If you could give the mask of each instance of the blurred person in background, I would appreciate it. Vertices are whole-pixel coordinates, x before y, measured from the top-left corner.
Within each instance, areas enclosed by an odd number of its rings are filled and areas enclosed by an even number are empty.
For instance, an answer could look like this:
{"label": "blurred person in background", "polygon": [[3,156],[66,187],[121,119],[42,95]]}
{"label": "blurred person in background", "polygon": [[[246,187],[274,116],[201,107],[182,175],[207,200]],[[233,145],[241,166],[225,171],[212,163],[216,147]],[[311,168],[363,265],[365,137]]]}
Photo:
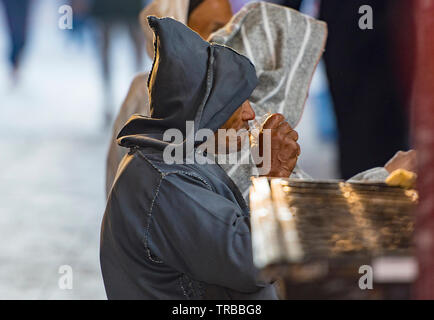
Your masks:
{"label": "blurred person in background", "polygon": [[109,53],[111,41],[111,35],[113,30],[116,25],[122,25],[127,28],[135,50],[134,49],[137,70],[141,70],[143,59],[143,42],[141,38],[141,34],[140,27],[137,16],[143,6],[143,0],[126,0],[122,1],[116,0],[93,0],[89,13],[96,21],[101,33],[100,49],[102,69],[102,73],[104,85],[105,124],[109,125],[111,121],[113,111],[112,100],[111,75]]}
{"label": "blurred person in background", "polygon": [[[410,51],[411,44],[405,44],[405,40],[410,38],[411,25],[398,17],[402,17],[405,12],[404,1],[388,0],[381,1],[367,0],[354,0],[350,1],[328,0],[320,2],[319,18],[328,23],[329,35],[324,57],[339,133],[339,165],[342,178],[348,179],[358,172],[374,167],[381,166],[399,150],[406,150],[408,146],[408,119],[406,107],[408,101],[412,59],[404,54]],[[373,29],[362,30],[359,26],[359,19],[363,16],[359,12],[359,8],[364,5],[370,5],[373,11]],[[281,0],[282,4],[296,9],[300,8],[303,0]]]}
{"label": "blurred person in background", "polygon": [[[174,3],[173,0],[155,0],[144,9],[140,15],[140,21],[146,37],[146,46],[149,57],[153,59],[154,52],[153,43],[153,35],[147,23],[146,17],[150,15],[154,15],[158,17],[170,16],[183,23],[188,25],[191,29],[197,32],[203,39],[207,39],[211,34],[221,28],[231,19],[232,15],[231,5],[228,0],[178,0]],[[149,100],[147,87],[148,73],[144,72],[137,75],[132,82],[131,86],[118,114],[115,121],[107,159],[106,176],[106,195],[108,195],[116,175],[118,166],[124,156],[128,150],[119,146],[116,139],[118,134],[129,118],[134,114],[149,115]]]}
{"label": "blurred person in background", "polygon": [[30,0],[1,0],[5,11],[10,42],[9,61],[12,69],[11,76],[12,84],[15,85],[18,80],[18,74],[21,61],[22,53],[26,45],[28,29],[28,21],[30,6]]}

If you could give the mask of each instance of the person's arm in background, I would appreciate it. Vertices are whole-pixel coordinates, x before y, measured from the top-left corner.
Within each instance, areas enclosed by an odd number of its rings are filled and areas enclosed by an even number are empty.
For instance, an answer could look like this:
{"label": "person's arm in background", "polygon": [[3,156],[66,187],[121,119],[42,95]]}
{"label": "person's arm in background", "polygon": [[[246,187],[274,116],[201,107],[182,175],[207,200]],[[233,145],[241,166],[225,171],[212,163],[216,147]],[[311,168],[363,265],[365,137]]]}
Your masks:
{"label": "person's arm in background", "polygon": [[393,158],[386,163],[384,167],[380,167],[371,169],[360,173],[348,180],[349,182],[356,181],[379,182],[384,182],[389,175],[394,171],[398,169],[404,169],[412,172],[416,172],[417,160],[417,153],[415,150],[411,150],[407,152],[401,151],[397,152]]}
{"label": "person's arm in background", "polygon": [[[370,169],[362,172],[349,179],[348,182],[384,182],[389,175],[394,171],[398,169],[404,169],[412,172],[416,172],[417,160],[417,153],[415,150],[411,150],[407,152],[401,151],[397,152],[393,158],[383,167],[379,167]],[[291,179],[313,180],[313,178],[305,172],[297,165],[296,165],[290,177]]]}

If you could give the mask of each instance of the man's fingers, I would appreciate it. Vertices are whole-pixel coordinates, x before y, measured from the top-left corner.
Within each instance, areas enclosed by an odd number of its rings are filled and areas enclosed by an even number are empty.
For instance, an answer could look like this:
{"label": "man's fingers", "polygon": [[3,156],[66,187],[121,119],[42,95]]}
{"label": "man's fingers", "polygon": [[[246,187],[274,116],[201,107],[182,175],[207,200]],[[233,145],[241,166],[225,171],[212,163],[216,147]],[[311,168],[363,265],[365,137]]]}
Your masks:
{"label": "man's fingers", "polygon": [[278,158],[281,162],[285,162],[292,158],[295,158],[299,156],[301,151],[299,144],[293,140],[289,140],[291,141],[282,145],[278,154]]}
{"label": "man's fingers", "polygon": [[283,134],[288,134],[293,130],[289,124],[288,122],[284,121],[282,121],[277,128],[278,131]]}
{"label": "man's fingers", "polygon": [[284,143],[286,144],[290,144],[294,141],[295,141],[290,135],[286,135],[283,140]]}
{"label": "man's fingers", "polygon": [[294,140],[290,147],[292,151],[292,157],[294,158],[299,156],[301,152],[301,150],[300,145],[296,142]]}
{"label": "man's fingers", "polygon": [[280,124],[280,123],[284,121],[285,117],[281,114],[273,114],[267,118],[263,125],[262,129],[273,129],[277,128]]}
{"label": "man's fingers", "polygon": [[300,154],[300,147],[297,141],[299,137],[297,132],[291,128],[291,127],[282,114],[273,114],[267,118],[262,127],[263,130],[267,129],[271,130],[271,170],[269,176],[289,177],[297,162],[297,159]]}
{"label": "man's fingers", "polygon": [[271,176],[278,177],[283,177],[288,178],[295,167],[297,162],[297,158],[293,158],[291,159],[283,165],[281,165],[279,169],[274,171]]}
{"label": "man's fingers", "polygon": [[297,132],[293,131],[289,132],[291,133],[286,134],[284,138],[283,139],[283,143],[290,144],[292,142],[297,142],[298,140],[298,136]]}
{"label": "man's fingers", "polygon": [[280,123],[277,129],[278,133],[282,135],[289,135],[290,138],[295,141],[298,141],[299,137],[297,132],[294,130],[292,128],[289,124],[288,122],[284,121]]}
{"label": "man's fingers", "polygon": [[298,141],[299,137],[298,133],[296,132],[298,131],[293,130],[289,133],[290,136],[294,141]]}

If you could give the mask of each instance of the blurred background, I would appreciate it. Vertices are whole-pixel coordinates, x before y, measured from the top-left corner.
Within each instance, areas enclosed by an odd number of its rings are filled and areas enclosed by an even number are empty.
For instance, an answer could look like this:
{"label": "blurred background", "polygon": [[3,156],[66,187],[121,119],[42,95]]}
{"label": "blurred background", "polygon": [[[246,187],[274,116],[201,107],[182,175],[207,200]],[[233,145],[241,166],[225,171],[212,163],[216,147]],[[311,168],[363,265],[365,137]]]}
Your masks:
{"label": "blurred background", "polygon": [[[97,20],[89,18],[84,25],[75,24],[73,31],[58,28],[59,8],[66,1],[40,0],[12,0],[17,8],[12,19],[18,21],[27,20],[26,39],[16,70],[12,64],[9,30],[5,8],[5,1],[0,1],[0,150],[0,251],[0,299],[105,299],[105,294],[99,267],[99,239],[100,225],[105,207],[104,187],[106,156],[111,130],[105,123],[106,111],[101,50],[101,36]],[[112,31],[109,52],[112,75],[111,93],[111,113],[117,112],[135,73],[141,70],[135,64],[134,48],[127,27],[119,23]],[[71,266],[74,272],[74,290],[60,290],[58,286],[59,268],[62,264]],[[143,54],[143,69],[149,68],[150,60]]]}
{"label": "blurred background", "polygon": [[[67,1],[47,0],[0,0],[0,266],[0,299],[106,299],[99,267],[99,241],[100,225],[105,207],[104,185],[106,158],[111,131],[111,124],[127,92],[134,75],[138,72],[149,70],[151,62],[144,49],[145,43],[137,19],[138,12],[148,1],[122,1],[125,9],[105,20],[104,16],[111,14],[97,8],[98,1],[84,0]],[[298,127],[302,152],[299,165],[316,179],[348,178],[349,172],[357,172],[383,163],[394,154],[389,152],[376,159],[376,163],[355,164],[343,174],[343,161],[351,163],[352,159],[342,159],[342,150],[350,145],[362,148],[363,129],[356,136],[345,133],[358,122],[369,131],[374,131],[379,140],[371,156],[389,144],[381,132],[389,132],[395,144],[388,147],[397,151],[408,147],[406,97],[398,98],[392,90],[385,92],[378,82],[391,87],[391,82],[383,79],[397,79],[386,70],[382,70],[387,76],[379,76],[376,67],[384,64],[381,28],[369,38],[358,40],[355,34],[338,34],[342,27],[338,22],[346,21],[338,16],[337,1],[273,1],[300,9],[308,14],[329,20],[329,57],[320,63],[313,80],[309,97],[302,120]],[[59,9],[64,4],[72,5],[74,12],[73,30],[63,30],[58,27]],[[346,41],[351,44],[344,54],[358,54],[366,59],[355,69],[350,69],[350,63],[335,55],[337,48]],[[71,266],[74,272],[74,290],[59,290],[59,268],[63,265]],[[366,113],[360,112],[351,118],[341,110],[343,105],[355,105],[359,102],[365,105]],[[357,79],[344,78],[349,74],[356,73],[363,67],[366,72],[367,88]],[[233,0],[234,12],[249,1]],[[377,12],[390,12],[389,8],[380,5]],[[344,68],[336,68],[337,59],[346,64]],[[401,79],[409,79],[408,71],[404,68]],[[353,85],[349,87],[342,86],[336,78]],[[378,101],[385,109],[372,105],[371,101]],[[348,19],[358,19],[359,13],[354,12]],[[412,61],[407,55],[399,58]],[[402,63],[406,67],[411,63]]]}

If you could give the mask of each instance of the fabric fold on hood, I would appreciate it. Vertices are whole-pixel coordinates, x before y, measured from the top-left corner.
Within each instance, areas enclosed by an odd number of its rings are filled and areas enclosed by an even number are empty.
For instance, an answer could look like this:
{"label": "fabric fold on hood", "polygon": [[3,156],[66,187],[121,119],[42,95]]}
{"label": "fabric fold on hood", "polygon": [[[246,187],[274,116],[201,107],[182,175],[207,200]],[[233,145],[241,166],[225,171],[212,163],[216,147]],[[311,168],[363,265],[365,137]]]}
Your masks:
{"label": "fabric fold on hood", "polygon": [[[258,83],[254,66],[247,58],[239,54],[230,48],[205,41],[196,33],[183,24],[171,18],[159,18],[152,16],[147,19],[155,35],[154,45],[155,49],[154,63],[148,81],[151,117],[136,115],[132,116],[118,135],[118,143],[122,146],[129,148],[150,146],[162,150],[170,143],[162,140],[164,132],[169,129],[179,129],[186,138],[186,121],[194,121],[194,133],[201,129],[206,128],[216,132],[241,105],[244,101],[248,99]],[[195,145],[199,144],[205,141],[196,141]]]}

